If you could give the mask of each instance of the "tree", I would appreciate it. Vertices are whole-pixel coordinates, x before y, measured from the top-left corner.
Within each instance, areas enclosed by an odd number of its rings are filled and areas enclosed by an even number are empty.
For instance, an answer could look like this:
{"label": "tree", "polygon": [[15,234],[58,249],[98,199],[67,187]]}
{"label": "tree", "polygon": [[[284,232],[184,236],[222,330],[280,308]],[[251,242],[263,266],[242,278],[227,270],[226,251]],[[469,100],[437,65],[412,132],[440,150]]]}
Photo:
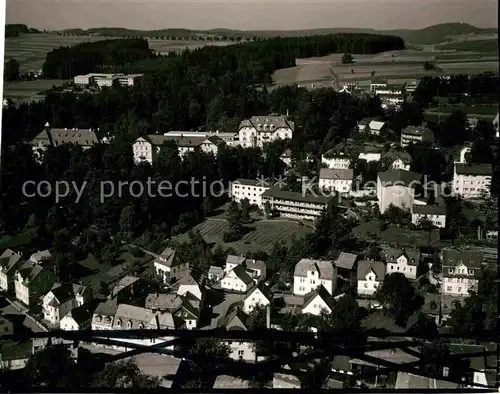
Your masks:
{"label": "tree", "polygon": [[4,78],[7,82],[14,81],[18,80],[19,76],[19,73],[20,65],[18,61],[14,59],[10,59],[5,63],[4,70]]}
{"label": "tree", "polygon": [[382,218],[390,223],[397,224],[406,225],[411,222],[411,215],[409,211],[405,210],[394,205],[390,204],[387,208],[382,215]]}
{"label": "tree", "polygon": [[107,363],[102,371],[97,374],[93,379],[91,386],[97,388],[116,388],[129,389],[133,388],[144,389],[152,389],[159,388],[159,379],[155,377],[151,377],[143,374],[135,362],[130,360],[111,363]]}
{"label": "tree", "polygon": [[342,64],[349,64],[354,63],[354,59],[352,55],[348,53],[344,53],[344,55],[342,57]]}
{"label": "tree", "polygon": [[241,221],[247,223],[250,221],[250,203],[248,199],[246,198],[242,200],[241,205],[242,205],[241,210]]}
{"label": "tree", "polygon": [[373,69],[370,74],[371,74],[372,77],[374,77],[376,73]]}
{"label": "tree", "polygon": [[332,313],[323,312],[320,317],[320,323],[317,331],[326,332],[330,332],[355,333],[361,331],[361,319],[363,318],[363,314],[354,295],[347,293],[337,300],[332,302]]}

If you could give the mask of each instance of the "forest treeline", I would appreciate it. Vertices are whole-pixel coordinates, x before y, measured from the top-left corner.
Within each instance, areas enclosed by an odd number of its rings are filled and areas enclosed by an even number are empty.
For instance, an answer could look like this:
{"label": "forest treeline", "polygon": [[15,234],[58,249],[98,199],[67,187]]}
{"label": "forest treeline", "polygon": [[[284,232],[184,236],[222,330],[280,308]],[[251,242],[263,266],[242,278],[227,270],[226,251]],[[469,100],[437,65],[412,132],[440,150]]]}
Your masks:
{"label": "forest treeline", "polygon": [[[180,55],[183,66],[195,64],[199,66],[210,64],[209,73],[216,67],[221,66],[228,72],[239,71],[244,74],[250,74],[245,70],[253,70],[247,80],[253,83],[261,81],[263,76],[279,68],[295,66],[295,58],[321,56],[333,53],[348,53],[367,54],[403,49],[405,45],[400,37],[363,34],[337,34],[331,35],[291,38],[275,38],[254,42],[228,46],[210,46],[186,52]],[[139,38],[106,40],[80,44],[70,47],[61,47],[48,53],[42,72],[46,78],[68,79],[80,74],[105,69],[109,71],[117,71],[152,72],[169,68],[175,55],[155,57],[149,50],[147,40]],[[199,60],[206,58],[200,65]]]}
{"label": "forest treeline", "polygon": [[27,25],[23,24],[6,24],[5,27],[5,37],[8,38],[18,37],[22,34],[37,33],[39,33],[39,30],[33,28],[29,28]]}
{"label": "forest treeline", "polygon": [[46,59],[43,65],[43,76],[50,79],[68,79],[78,75],[99,71],[102,67],[136,62],[155,56],[149,48],[148,40],[141,38],[131,38],[129,39],[111,39],[88,43],[81,43],[74,46],[64,46],[54,49],[47,53]]}

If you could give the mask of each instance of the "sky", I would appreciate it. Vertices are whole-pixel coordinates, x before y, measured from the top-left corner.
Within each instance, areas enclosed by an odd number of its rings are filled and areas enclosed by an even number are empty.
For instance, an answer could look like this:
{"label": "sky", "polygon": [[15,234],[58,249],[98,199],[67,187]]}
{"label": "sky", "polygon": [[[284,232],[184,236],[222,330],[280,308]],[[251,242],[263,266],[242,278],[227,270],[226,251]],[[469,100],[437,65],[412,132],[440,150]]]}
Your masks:
{"label": "sky", "polygon": [[7,0],[6,18],[8,23],[22,23],[34,28],[55,30],[72,28],[117,27],[146,30],[169,28],[203,29],[222,28],[242,30],[290,30],[320,28],[349,27],[383,29],[417,29],[441,23],[454,22],[464,22],[480,27],[498,27],[498,0],[303,0],[299,1],[283,0],[84,0]]}

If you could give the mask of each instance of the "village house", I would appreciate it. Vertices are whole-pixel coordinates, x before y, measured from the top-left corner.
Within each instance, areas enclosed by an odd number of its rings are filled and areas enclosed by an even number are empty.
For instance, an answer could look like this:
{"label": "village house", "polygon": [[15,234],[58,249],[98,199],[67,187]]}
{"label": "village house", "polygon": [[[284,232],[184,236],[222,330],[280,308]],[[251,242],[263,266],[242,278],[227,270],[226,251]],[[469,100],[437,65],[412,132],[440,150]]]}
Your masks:
{"label": "village house", "polygon": [[349,281],[355,279],[355,266],[358,258],[359,257],[355,254],[344,252],[340,252],[339,256],[335,262],[335,266],[337,270],[337,275],[344,280]]}
{"label": "village house", "polygon": [[59,327],[61,330],[70,331],[86,330],[91,328],[92,315],[94,311],[93,309],[94,305],[88,304],[84,304],[80,306],[75,308],[70,311],[61,319]]}
{"label": "village house", "polygon": [[442,275],[441,294],[452,295],[467,297],[471,291],[477,291],[478,283],[477,275],[481,269],[481,255],[479,252],[460,249],[456,249],[446,248],[441,251],[442,271]]}
{"label": "village house", "polygon": [[238,266],[243,266],[246,272],[252,279],[255,284],[257,284],[265,280],[267,273],[267,268],[264,262],[258,260],[252,259],[248,259],[243,256],[229,255],[227,256],[224,271],[226,275],[232,270]]}
{"label": "village house", "polygon": [[384,279],[386,272],[386,266],[384,262],[377,261],[362,260],[358,262],[357,273],[357,291],[358,295],[365,296],[372,296],[377,290],[381,285]]}
{"label": "village house", "polygon": [[319,287],[304,296],[304,303],[302,307],[301,314],[308,314],[316,316],[320,316],[322,312],[327,313],[331,313],[333,309],[333,299],[330,293],[321,285]]}
{"label": "village house", "polygon": [[192,293],[188,292],[182,295],[171,293],[166,294],[160,293],[152,293],[147,296],[145,302],[145,308],[155,313],[158,312],[168,312],[172,314],[177,321],[176,324],[180,328],[191,329],[195,329],[197,326],[200,313],[200,308],[201,302]]}
{"label": "village house", "polygon": [[61,319],[69,313],[73,309],[91,301],[93,297],[91,288],[78,284],[64,284],[62,285],[57,283],[53,287],[43,298],[42,304],[44,319],[52,325],[59,325]]}
{"label": "village house", "polygon": [[208,273],[208,279],[215,282],[219,282],[222,278],[224,276],[224,272],[223,268],[216,266],[210,266]]}
{"label": "village house", "polygon": [[332,169],[320,168],[319,184],[319,188],[323,190],[328,190],[332,191],[334,190],[340,194],[347,194],[352,190],[354,177],[354,171],[351,169]]}
{"label": "village house", "polygon": [[374,135],[380,135],[381,131],[383,131],[386,127],[386,123],[381,121],[373,120],[369,120],[371,121],[363,121],[359,122],[358,127],[359,132]]}
{"label": "village house", "polygon": [[436,227],[441,228],[446,228],[446,207],[444,203],[440,203],[442,204],[431,205],[413,204],[411,210],[412,218],[412,222],[415,226],[420,224],[422,220],[427,219]]}
{"label": "village house", "polygon": [[153,264],[156,275],[160,277],[164,283],[170,283],[179,280],[185,273],[189,271],[189,263],[184,263],[180,261],[176,257],[176,253],[174,249],[168,247],[159,255],[155,255],[155,260],[154,258]]}
{"label": "village house", "polygon": [[[273,377],[272,388],[275,389],[300,389],[302,386],[301,382],[296,376],[291,373],[290,374],[278,373],[274,373]],[[289,369],[291,368],[285,366],[284,369]]]}
{"label": "village house", "polygon": [[6,249],[0,256],[0,291],[6,292],[10,291],[13,287],[15,273],[24,263],[20,254],[16,253],[10,249]]}
{"label": "village house", "polygon": [[304,192],[291,192],[283,190],[277,187],[273,187],[262,194],[262,202],[265,207],[267,202],[271,210],[276,212],[283,217],[313,221],[320,217],[326,207],[329,200],[328,196],[316,195],[309,193],[305,190]]}
{"label": "village house", "polygon": [[[229,331],[239,330],[240,331],[248,331],[248,315],[243,312],[238,306],[232,308],[224,318],[219,321],[219,326],[224,327]],[[256,362],[256,353],[252,342],[242,341],[225,342],[230,348],[230,353],[229,357],[234,360],[238,360],[250,362]]]}
{"label": "village house", "polygon": [[241,122],[239,128],[239,138],[240,144],[243,148],[256,147],[262,148],[265,143],[271,142],[280,139],[292,139],[295,128],[294,122],[288,119],[288,116],[280,115],[282,116],[269,115],[267,116],[255,116]]}
{"label": "village house", "polygon": [[118,281],[116,285],[114,286],[108,299],[114,300],[116,304],[125,303],[123,304],[140,305],[144,305],[145,298],[151,292],[154,285],[144,279],[128,275]]}
{"label": "village house", "polygon": [[234,147],[240,144],[238,140],[239,136],[237,132],[226,132],[212,131],[208,132],[202,131],[170,131],[164,134],[164,136],[169,137],[202,137],[206,139],[210,139],[212,137],[217,137],[221,139],[228,145]]}
{"label": "village house", "polygon": [[231,196],[233,201],[240,203],[245,199],[247,199],[251,205],[255,205],[262,209],[263,207],[261,195],[266,191],[269,190],[270,186],[261,181],[248,179],[238,179],[231,184]]}
{"label": "village house", "polygon": [[245,297],[243,301],[243,313],[250,314],[254,308],[258,306],[262,306],[266,307],[266,306],[270,305],[273,299],[273,295],[271,291],[267,287],[263,285],[258,285],[260,286],[255,286],[249,290]]}
{"label": "village house", "polygon": [[177,295],[183,296],[189,293],[196,297],[198,300],[202,300],[202,292],[200,284],[197,280],[194,279],[190,272],[186,270],[183,275],[177,283]]}
{"label": "village house", "polygon": [[359,155],[358,156],[358,160],[364,160],[368,163],[369,162],[377,162],[381,160],[381,156],[380,149],[374,146],[367,145],[363,145],[360,149]]}
{"label": "village house", "polygon": [[294,272],[293,295],[304,295],[314,290],[320,286],[323,286],[329,294],[333,294],[336,284],[336,271],[332,261],[322,260],[301,259],[296,265]]}
{"label": "village house", "polygon": [[321,162],[326,165],[330,169],[349,169],[352,158],[350,157],[349,150],[346,146],[342,145],[338,145],[337,147],[333,148],[326,152],[321,156]]}
{"label": "village house", "polygon": [[379,172],[377,178],[377,196],[379,209],[381,213],[385,212],[387,208],[391,205],[404,209],[411,209],[415,199],[415,189],[419,186],[421,186],[422,175],[410,171],[398,170]]}
{"label": "village house", "polygon": [[435,321],[437,326],[439,327],[443,326],[450,317],[452,312],[454,308],[454,303],[458,301],[462,306],[464,303],[464,298],[460,296],[447,295],[439,293],[426,293],[424,300],[424,304],[422,307],[422,312],[426,314]]}
{"label": "village house", "polygon": [[221,288],[225,290],[238,292],[243,293],[247,292],[254,283],[253,279],[251,277],[247,272],[243,265],[239,265],[229,271],[220,282]]}
{"label": "village house", "polygon": [[429,128],[422,126],[408,126],[401,131],[401,137],[400,144],[402,148],[407,147],[411,143],[415,144],[421,142],[427,142],[434,143],[434,133]]}
{"label": "village house", "polygon": [[41,297],[47,293],[57,281],[57,277],[54,273],[47,269],[44,269],[42,266],[33,264],[30,262],[25,262],[15,274],[15,279],[14,283],[16,298],[27,306],[31,306],[39,301]]}
{"label": "village house", "polygon": [[454,166],[453,185],[453,189],[456,194],[465,199],[474,199],[481,198],[485,193],[489,195],[491,186],[492,172],[492,168],[491,164],[477,164],[469,165],[462,163],[455,163]]}
{"label": "village house", "polygon": [[33,262],[35,264],[41,264],[45,261],[49,260],[53,257],[49,250],[42,250],[44,251],[39,251],[35,253],[34,253],[30,256],[29,261]]}
{"label": "village house", "polygon": [[412,158],[409,153],[403,150],[390,150],[383,155],[382,160],[387,170],[396,170],[401,169],[409,172]]}
{"label": "village house", "polygon": [[417,271],[420,260],[420,252],[416,248],[415,250],[409,249],[409,250],[393,248],[382,249],[381,256],[386,263],[386,274],[388,275],[394,273],[401,273],[411,280],[415,280],[417,276]]}

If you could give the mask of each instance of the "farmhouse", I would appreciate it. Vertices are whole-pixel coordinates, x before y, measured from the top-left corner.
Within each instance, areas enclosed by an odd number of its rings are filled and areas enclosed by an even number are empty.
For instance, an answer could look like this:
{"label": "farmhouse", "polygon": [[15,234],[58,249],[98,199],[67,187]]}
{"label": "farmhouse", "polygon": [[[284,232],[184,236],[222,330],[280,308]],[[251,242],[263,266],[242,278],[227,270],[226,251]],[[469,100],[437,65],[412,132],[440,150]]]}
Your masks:
{"label": "farmhouse", "polygon": [[490,190],[492,174],[492,168],[491,164],[481,164],[469,165],[462,163],[454,163],[453,189],[455,193],[465,199],[472,199],[481,198],[484,193],[488,194]]}
{"label": "farmhouse", "polygon": [[386,271],[386,267],[384,263],[379,261],[373,261],[363,260],[358,262],[357,275],[357,291],[358,295],[370,296],[374,294],[382,283],[384,279]]}
{"label": "farmhouse", "polygon": [[263,208],[262,195],[265,191],[269,190],[270,186],[261,181],[249,179],[244,179],[240,178],[235,181],[231,184],[231,196],[233,201],[240,203],[245,199],[247,199],[251,205],[257,205],[261,209]]}
{"label": "farmhouse", "polygon": [[431,130],[426,127],[422,126],[409,126],[401,131],[401,141],[400,143],[401,147],[405,147],[412,143],[414,144],[420,142],[427,142],[434,143],[434,134]]}
{"label": "farmhouse", "polygon": [[421,175],[410,171],[398,170],[392,170],[394,171],[379,172],[377,179],[377,196],[380,212],[383,213],[391,205],[402,208],[410,209],[414,203],[415,189],[418,185],[422,177]]}
{"label": "farmhouse", "polygon": [[200,136],[193,137],[181,135],[182,136],[171,136],[151,134],[146,136],[138,138],[132,145],[135,163],[148,162],[152,164],[160,152],[163,145],[170,142],[176,144],[181,157],[185,156],[188,152],[192,152],[197,148],[206,153],[217,154],[219,147],[225,144],[223,140],[217,136],[206,137]]}
{"label": "farmhouse", "polygon": [[345,194],[349,193],[352,189],[354,177],[354,173],[353,169],[331,169],[321,168],[320,172],[319,181],[319,188],[323,190],[334,190],[341,194]]}
{"label": "farmhouse", "polygon": [[469,296],[470,291],[477,291],[478,281],[476,275],[481,269],[481,254],[474,251],[447,248],[442,250],[441,254],[442,268],[442,278],[441,293],[446,295]]}
{"label": "farmhouse", "polygon": [[262,202],[264,206],[268,202],[271,208],[281,216],[299,219],[310,220],[314,220],[321,215],[327,205],[329,198],[324,196],[316,196],[311,193],[303,192],[305,193],[284,191],[276,187],[273,187],[262,194]]}
{"label": "farmhouse", "polygon": [[332,261],[322,260],[301,259],[295,266],[293,292],[294,295],[304,295],[316,289],[320,286],[323,286],[329,294],[333,294],[336,283],[336,270]]}
{"label": "farmhouse", "polygon": [[239,127],[239,137],[240,145],[245,148],[252,147],[263,147],[264,144],[278,139],[291,139],[295,130],[295,125],[293,121],[289,120],[287,116],[281,115],[282,116],[269,115],[267,116],[253,116],[252,118],[242,121]]}

